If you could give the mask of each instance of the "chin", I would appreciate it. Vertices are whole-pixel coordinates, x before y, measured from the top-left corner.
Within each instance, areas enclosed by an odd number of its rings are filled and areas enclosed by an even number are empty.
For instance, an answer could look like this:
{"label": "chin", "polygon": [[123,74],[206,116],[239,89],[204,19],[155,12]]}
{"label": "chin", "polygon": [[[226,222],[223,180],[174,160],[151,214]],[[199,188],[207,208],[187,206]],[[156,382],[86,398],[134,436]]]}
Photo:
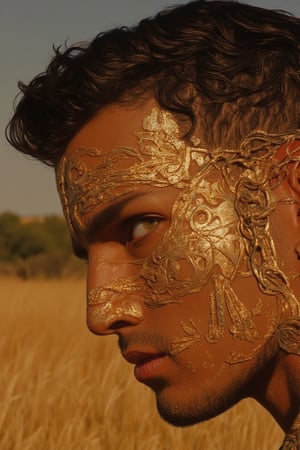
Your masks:
{"label": "chin", "polygon": [[227,395],[216,395],[216,393],[209,395],[203,395],[203,398],[194,398],[196,397],[180,399],[176,400],[176,396],[168,396],[163,393],[158,394],[156,398],[156,405],[161,418],[171,425],[179,427],[185,427],[206,421],[215,417],[224,412],[235,404],[241,399],[227,392]]}
{"label": "chin", "polygon": [[198,415],[194,416],[190,414],[186,414],[185,412],[175,408],[173,410],[170,408],[166,408],[159,403],[158,402],[157,407],[160,417],[169,424],[178,427],[186,427],[191,426],[209,419],[213,417],[207,416],[200,416]]}

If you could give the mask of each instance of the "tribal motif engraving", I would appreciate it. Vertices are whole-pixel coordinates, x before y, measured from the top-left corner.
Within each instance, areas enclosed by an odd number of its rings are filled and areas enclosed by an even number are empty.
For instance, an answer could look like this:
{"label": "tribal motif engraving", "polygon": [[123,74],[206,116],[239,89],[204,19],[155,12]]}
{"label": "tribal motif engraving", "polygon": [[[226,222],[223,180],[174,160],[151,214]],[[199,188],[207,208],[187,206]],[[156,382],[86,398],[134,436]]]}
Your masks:
{"label": "tribal motif engraving", "polygon": [[279,450],[299,450],[300,446],[300,412],[299,412],[290,430],[286,435],[283,443]]}
{"label": "tribal motif engraving", "polygon": [[171,343],[171,355],[175,355],[183,351],[184,351],[194,345],[201,340],[202,335],[195,324],[193,320],[190,320],[189,323],[181,323],[181,326],[185,335],[184,337],[180,338],[175,338]]}
{"label": "tribal motif engraving", "polygon": [[[140,262],[140,278],[119,279],[110,285],[93,289],[88,295],[89,306],[101,305],[103,316],[110,313],[112,302],[117,302],[120,308],[128,309],[128,314],[139,314],[138,308],[131,311],[125,298],[142,299],[149,307],[158,307],[180,302],[187,295],[200,292],[212,280],[212,290],[209,296],[210,319],[206,338],[208,342],[218,342],[227,328],[234,337],[252,342],[259,338],[252,314],[234,292],[232,282],[235,277],[254,275],[262,292],[272,295],[278,295],[293,315],[299,315],[299,304],[290,288],[288,278],[278,267],[274,245],[269,229],[269,219],[277,203],[271,189],[284,178],[287,164],[298,159],[295,155],[299,149],[292,146],[295,135],[269,135],[259,132],[245,140],[239,149],[203,149],[197,137],[190,141],[195,145],[188,145],[180,136],[180,130],[173,114],[153,107],[152,113],[143,120],[143,131],[135,133],[137,144],[135,148],[117,148],[107,154],[98,148],[78,148],[73,153],[62,159],[57,169],[57,181],[66,217],[73,235],[81,234],[83,217],[94,209],[127,195],[136,192],[137,186],[172,187],[178,190],[178,196],[173,206],[171,225],[151,255]],[[274,158],[281,145],[286,144],[286,156],[280,163]],[[199,340],[198,333],[188,335],[188,347]],[[181,344],[174,342],[175,352],[181,351]],[[268,335],[275,330],[268,330]]]}
{"label": "tribal motif engraving", "polygon": [[296,317],[293,317],[283,321],[278,328],[278,336],[277,338],[279,347],[283,350],[287,352],[287,353],[300,355],[300,316]]}

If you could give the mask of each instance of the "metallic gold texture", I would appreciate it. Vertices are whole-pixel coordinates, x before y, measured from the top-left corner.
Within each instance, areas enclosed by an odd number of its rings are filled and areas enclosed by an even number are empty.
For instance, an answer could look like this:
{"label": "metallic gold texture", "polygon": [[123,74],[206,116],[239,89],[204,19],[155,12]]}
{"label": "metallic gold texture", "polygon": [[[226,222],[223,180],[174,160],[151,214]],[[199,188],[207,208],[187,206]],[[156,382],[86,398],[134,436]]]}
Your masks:
{"label": "metallic gold texture", "polygon": [[[206,339],[212,343],[219,341],[227,328],[235,338],[254,342],[259,338],[252,314],[232,288],[232,281],[237,277],[254,275],[262,292],[279,298],[284,308],[288,308],[292,316],[299,316],[299,304],[290,287],[288,276],[279,269],[273,240],[270,231],[270,217],[276,206],[276,199],[272,191],[286,176],[287,165],[293,161],[299,161],[299,149],[291,145],[300,135],[268,135],[262,132],[257,132],[245,140],[239,149],[229,149],[217,148],[212,150],[201,148],[199,139],[193,138],[190,145],[180,138],[180,127],[171,113],[154,107],[152,113],[143,120],[143,130],[135,133],[137,145],[131,148],[121,147],[106,153],[98,148],[81,147],[62,159],[57,169],[57,184],[71,232],[75,237],[82,232],[83,217],[97,208],[136,191],[138,186],[171,187],[178,189],[178,196],[173,206],[171,224],[152,254],[140,262],[139,276],[119,279],[109,285],[97,287],[88,293],[88,305],[100,305],[104,322],[111,319],[112,311],[115,305],[133,315],[140,315],[137,299],[143,298],[144,303],[150,307],[160,307],[179,302],[188,295],[199,292],[212,280],[212,289],[208,299],[210,307],[210,317]],[[200,337],[192,323],[182,327],[184,336],[173,342],[175,353],[199,341]],[[285,157],[280,161],[275,156],[283,143],[286,147]],[[135,306],[130,308],[131,300]],[[268,335],[275,329],[270,328]]]}

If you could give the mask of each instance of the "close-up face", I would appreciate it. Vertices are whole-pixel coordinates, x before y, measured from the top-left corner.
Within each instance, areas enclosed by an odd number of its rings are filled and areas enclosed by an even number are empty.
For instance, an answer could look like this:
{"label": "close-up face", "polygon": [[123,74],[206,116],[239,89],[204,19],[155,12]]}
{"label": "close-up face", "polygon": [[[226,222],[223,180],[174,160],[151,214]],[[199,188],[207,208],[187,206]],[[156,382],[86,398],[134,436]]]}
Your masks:
{"label": "close-up face", "polygon": [[[247,166],[241,160],[238,151],[202,148],[200,139],[195,136],[187,143],[174,116],[151,101],[137,107],[111,105],[106,107],[81,129],[70,143],[57,169],[58,187],[76,253],[88,261],[87,294],[87,324],[91,331],[100,335],[117,334],[122,355],[131,363],[135,364],[134,372],[137,380],[151,387],[156,394],[158,407],[162,416],[172,423],[183,425],[214,416],[245,396],[252,394],[247,387],[266,363],[267,344],[286,310],[296,314],[297,305],[288,280],[277,263],[278,251],[284,253],[284,246],[276,248],[270,232],[269,217],[276,206],[276,196],[266,184],[267,171],[264,175],[258,163]],[[254,209],[260,201],[266,214],[258,218]],[[272,268],[272,281],[267,276]],[[243,212],[252,210],[252,217]],[[260,151],[258,161],[264,158]],[[275,234],[279,230],[272,224]]]}

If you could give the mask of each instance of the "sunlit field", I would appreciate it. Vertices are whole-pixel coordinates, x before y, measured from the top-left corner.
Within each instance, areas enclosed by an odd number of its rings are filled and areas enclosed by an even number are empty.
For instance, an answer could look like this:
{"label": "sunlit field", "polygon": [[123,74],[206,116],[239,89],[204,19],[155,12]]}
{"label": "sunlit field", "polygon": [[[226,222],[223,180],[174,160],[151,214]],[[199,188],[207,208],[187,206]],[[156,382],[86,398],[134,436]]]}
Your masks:
{"label": "sunlit field", "polygon": [[253,401],[246,400],[216,419],[190,428],[178,429],[164,423],[157,414],[153,394],[145,387],[135,382],[131,367],[120,358],[114,338],[101,338],[91,335],[85,328],[84,307],[84,281],[23,281],[11,279],[1,281],[1,320],[0,445],[1,450],[202,450],[277,450],[283,438],[283,433],[268,414]]}

